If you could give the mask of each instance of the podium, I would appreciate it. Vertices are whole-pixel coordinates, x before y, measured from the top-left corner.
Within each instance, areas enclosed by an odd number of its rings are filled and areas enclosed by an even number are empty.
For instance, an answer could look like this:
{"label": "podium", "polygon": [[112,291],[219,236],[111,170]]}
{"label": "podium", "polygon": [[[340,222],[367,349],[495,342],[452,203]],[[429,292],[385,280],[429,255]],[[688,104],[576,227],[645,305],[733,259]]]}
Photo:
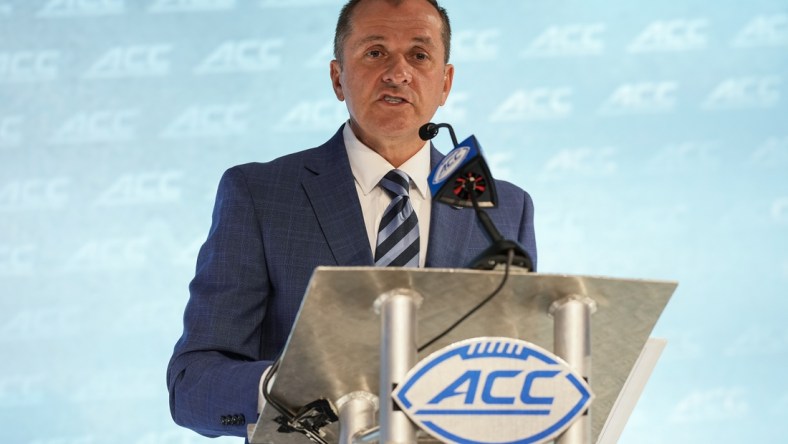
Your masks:
{"label": "podium", "polygon": [[[315,270],[281,359],[271,394],[294,410],[322,397],[339,405],[352,393],[380,394],[381,351],[381,318],[375,308],[379,296],[395,291],[413,292],[422,298],[414,314],[417,333],[414,346],[423,344],[442,332],[491,293],[501,282],[505,272],[461,269],[421,269],[366,267],[320,267]],[[418,360],[449,344],[468,338],[491,336],[523,339],[550,351],[565,346],[564,332],[571,336],[568,354],[581,352],[580,358],[565,358],[570,364],[590,367],[589,383],[596,397],[590,409],[589,442],[596,442],[608,416],[663,309],[677,286],[676,282],[530,273],[513,269],[499,294],[450,333],[418,354]],[[292,444],[311,443],[307,437],[299,433],[280,433],[276,418],[280,414],[267,404],[256,423],[249,425],[249,441],[253,444],[263,443]],[[571,313],[562,321],[555,315],[567,301],[583,308],[579,317]],[[322,428],[325,442],[338,442],[341,436],[338,422]],[[587,342],[578,344],[578,329],[574,319],[589,323],[579,333]],[[419,433],[417,442],[436,442],[432,437]],[[380,404],[391,404],[391,399],[380,399]]]}

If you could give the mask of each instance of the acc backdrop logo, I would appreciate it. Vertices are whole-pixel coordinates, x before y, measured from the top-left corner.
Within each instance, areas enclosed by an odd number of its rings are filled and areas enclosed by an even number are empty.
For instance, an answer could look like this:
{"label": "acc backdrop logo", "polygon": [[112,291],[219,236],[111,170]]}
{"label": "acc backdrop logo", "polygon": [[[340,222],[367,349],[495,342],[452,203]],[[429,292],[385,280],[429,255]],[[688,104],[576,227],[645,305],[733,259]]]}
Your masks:
{"label": "acc backdrop logo", "polygon": [[416,365],[408,374],[405,381],[394,390],[393,397],[405,413],[423,429],[443,442],[490,444],[494,443],[523,444],[549,441],[561,433],[590,406],[593,396],[583,378],[572,371],[567,364],[544,349],[522,340],[486,337],[460,341],[434,353]]}

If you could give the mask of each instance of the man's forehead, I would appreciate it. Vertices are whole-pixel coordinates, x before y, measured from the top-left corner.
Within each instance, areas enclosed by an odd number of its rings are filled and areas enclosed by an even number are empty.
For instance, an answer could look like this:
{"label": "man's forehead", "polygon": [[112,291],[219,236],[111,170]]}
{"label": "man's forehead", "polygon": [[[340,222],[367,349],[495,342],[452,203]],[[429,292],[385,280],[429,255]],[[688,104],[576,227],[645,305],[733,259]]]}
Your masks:
{"label": "man's forehead", "polygon": [[423,34],[427,37],[434,32],[440,33],[443,25],[440,15],[426,0],[423,5],[416,7],[404,5],[402,1],[383,1],[377,2],[360,3],[349,19],[351,32],[356,28],[375,28],[379,29],[390,28],[398,30],[405,30],[409,29],[416,33]]}

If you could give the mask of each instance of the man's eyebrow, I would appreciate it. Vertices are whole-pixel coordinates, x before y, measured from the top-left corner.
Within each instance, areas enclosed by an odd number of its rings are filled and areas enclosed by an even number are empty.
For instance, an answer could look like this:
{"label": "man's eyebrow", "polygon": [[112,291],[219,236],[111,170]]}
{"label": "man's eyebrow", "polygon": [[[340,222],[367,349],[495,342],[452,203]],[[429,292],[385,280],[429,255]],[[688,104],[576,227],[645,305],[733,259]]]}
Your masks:
{"label": "man's eyebrow", "polygon": [[[361,46],[369,43],[382,41],[386,40],[384,36],[380,35],[371,35],[362,39],[358,42],[357,46]],[[428,46],[434,46],[433,39],[428,36],[417,36],[412,39],[413,42],[419,43]]]}
{"label": "man's eyebrow", "polygon": [[431,37],[427,36],[421,36],[419,37],[415,37],[413,40],[419,43],[421,43],[428,46],[432,46],[434,45],[433,40]]}
{"label": "man's eyebrow", "polygon": [[381,35],[371,35],[364,38],[358,42],[358,46],[373,42],[385,40],[385,38]]}

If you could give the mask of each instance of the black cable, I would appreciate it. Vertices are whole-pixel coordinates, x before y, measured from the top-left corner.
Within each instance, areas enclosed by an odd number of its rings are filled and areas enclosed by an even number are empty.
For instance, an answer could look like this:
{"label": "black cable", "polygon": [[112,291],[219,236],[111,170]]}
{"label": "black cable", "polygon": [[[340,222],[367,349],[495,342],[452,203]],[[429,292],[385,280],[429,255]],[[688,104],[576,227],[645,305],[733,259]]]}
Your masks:
{"label": "black cable", "polygon": [[280,404],[269,391],[269,385],[272,378],[277,371],[281,360],[277,358],[270,367],[263,381],[263,396],[267,403],[269,404],[282,415],[286,417],[289,421],[296,415],[290,409]]}
{"label": "black cable", "polygon": [[269,385],[271,380],[277,371],[280,363],[280,357],[274,361],[264,379],[262,392],[265,400],[269,404],[280,413],[290,427],[304,434],[311,440],[319,444],[329,444],[325,440],[314,431],[301,427],[299,428],[293,427],[296,414],[290,410],[290,409],[279,403],[269,391]]}
{"label": "black cable", "polygon": [[514,250],[510,249],[507,253],[507,259],[504,276],[498,287],[488,296],[468,312],[437,336],[418,348],[417,352],[421,352],[428,347],[446,335],[486,304],[495,296],[499,293],[506,283],[508,279],[511,265],[514,257]]}
{"label": "black cable", "polygon": [[[500,284],[494,291],[467,313],[441,333],[417,349],[419,353],[446,335],[492,299],[496,295],[497,295],[504,286],[507,281],[515,252],[514,248],[507,250],[507,259],[504,276]],[[468,193],[476,213],[495,242],[503,238],[489,219],[489,216],[479,207],[475,190],[475,185],[474,181],[470,180],[465,182],[463,186]],[[490,227],[488,227],[485,221],[489,223]],[[483,214],[487,219],[482,218]]]}

